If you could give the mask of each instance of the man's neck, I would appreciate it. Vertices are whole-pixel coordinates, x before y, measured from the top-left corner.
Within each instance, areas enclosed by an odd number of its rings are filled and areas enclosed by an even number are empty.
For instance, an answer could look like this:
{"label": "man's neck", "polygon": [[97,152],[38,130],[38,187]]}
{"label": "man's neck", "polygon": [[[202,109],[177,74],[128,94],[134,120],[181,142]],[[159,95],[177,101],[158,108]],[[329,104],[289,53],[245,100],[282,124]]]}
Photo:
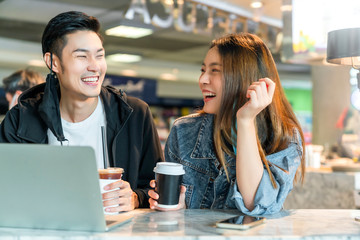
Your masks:
{"label": "man's neck", "polygon": [[60,110],[61,118],[68,122],[72,122],[74,123],[83,121],[89,117],[95,110],[97,106],[99,97],[95,97],[93,98],[89,98],[85,101],[68,101],[65,99],[61,98],[60,103]]}

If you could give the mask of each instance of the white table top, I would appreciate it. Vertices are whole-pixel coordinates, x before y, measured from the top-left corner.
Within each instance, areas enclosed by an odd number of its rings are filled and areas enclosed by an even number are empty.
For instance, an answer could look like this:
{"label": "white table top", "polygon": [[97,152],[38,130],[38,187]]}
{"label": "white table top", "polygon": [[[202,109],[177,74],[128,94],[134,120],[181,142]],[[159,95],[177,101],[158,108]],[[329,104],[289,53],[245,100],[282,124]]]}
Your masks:
{"label": "white table top", "polygon": [[238,211],[210,210],[192,210],[188,209],[175,212],[162,212],[145,209],[140,209],[127,213],[135,217],[131,221],[109,232],[103,233],[76,232],[6,228],[0,228],[0,239],[44,239],[48,240],[67,239],[108,239],[137,240],[141,239],[152,240],[167,239],[165,240],[178,239],[220,240],[251,239],[349,239],[360,239],[360,223],[354,220],[355,216],[360,216],[360,210],[334,209],[307,209],[287,210],[271,216],[267,216],[266,223],[244,231],[220,229],[215,227],[216,220],[217,221],[237,215]]}

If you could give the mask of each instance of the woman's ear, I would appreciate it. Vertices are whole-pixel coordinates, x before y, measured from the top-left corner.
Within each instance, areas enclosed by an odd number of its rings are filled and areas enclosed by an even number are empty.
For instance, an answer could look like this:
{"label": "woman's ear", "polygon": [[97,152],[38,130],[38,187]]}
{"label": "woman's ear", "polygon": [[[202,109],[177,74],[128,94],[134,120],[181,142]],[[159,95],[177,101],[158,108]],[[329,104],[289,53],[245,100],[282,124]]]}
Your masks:
{"label": "woman's ear", "polygon": [[[46,64],[49,69],[52,69],[53,72],[58,73],[60,71],[59,66],[60,66],[60,62],[59,58],[55,55],[50,53],[51,52],[47,52],[46,54],[45,52],[44,59]],[[51,62],[51,58],[52,56],[52,60]]]}

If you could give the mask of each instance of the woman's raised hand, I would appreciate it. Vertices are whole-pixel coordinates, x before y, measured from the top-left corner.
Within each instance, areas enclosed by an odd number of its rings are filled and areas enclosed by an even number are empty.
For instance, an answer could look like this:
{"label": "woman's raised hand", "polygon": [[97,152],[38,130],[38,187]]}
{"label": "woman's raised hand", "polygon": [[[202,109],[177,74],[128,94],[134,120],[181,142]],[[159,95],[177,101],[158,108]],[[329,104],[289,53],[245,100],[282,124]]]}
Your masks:
{"label": "woman's raised hand", "polygon": [[245,120],[254,120],[256,116],[272,102],[276,84],[272,80],[268,78],[263,78],[258,81],[252,83],[249,87],[247,91],[246,96],[249,100],[237,111],[237,117],[238,121]]}

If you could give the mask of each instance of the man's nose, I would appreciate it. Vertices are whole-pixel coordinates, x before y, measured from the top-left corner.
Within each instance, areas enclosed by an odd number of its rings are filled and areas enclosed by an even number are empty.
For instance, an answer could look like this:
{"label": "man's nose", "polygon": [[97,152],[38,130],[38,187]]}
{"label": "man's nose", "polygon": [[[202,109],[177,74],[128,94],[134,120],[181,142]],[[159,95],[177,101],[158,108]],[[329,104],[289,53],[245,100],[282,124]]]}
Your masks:
{"label": "man's nose", "polygon": [[90,57],[88,68],[89,71],[98,72],[100,69],[100,65],[96,58],[94,57]]}

